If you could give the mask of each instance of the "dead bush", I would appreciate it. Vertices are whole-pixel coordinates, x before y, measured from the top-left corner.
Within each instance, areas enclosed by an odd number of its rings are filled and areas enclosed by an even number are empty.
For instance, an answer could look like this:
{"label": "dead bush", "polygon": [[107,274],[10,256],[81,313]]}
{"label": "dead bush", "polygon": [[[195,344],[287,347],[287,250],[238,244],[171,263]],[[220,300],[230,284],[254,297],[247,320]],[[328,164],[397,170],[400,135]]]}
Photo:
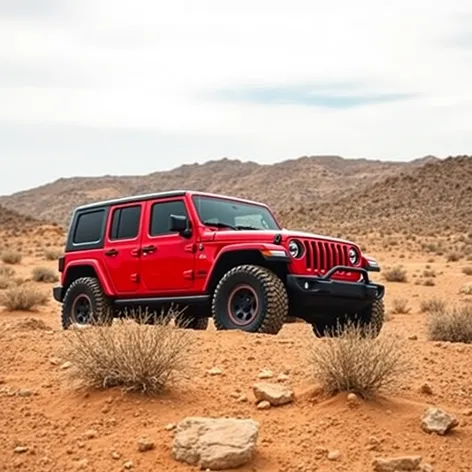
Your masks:
{"label": "dead bush", "polygon": [[71,379],[78,381],[85,387],[101,388],[120,387],[127,391],[136,391],[148,394],[157,394],[188,371],[191,359],[190,352],[192,338],[191,331],[181,329],[167,321],[174,315],[168,315],[157,324],[151,325],[125,318],[118,319],[110,326],[94,326],[72,329],[65,333],[65,340],[62,357],[72,362],[73,366],[70,370]]}
{"label": "dead bush", "polygon": [[51,283],[55,282],[59,280],[59,278],[54,270],[51,269],[46,267],[35,267],[32,272],[32,279],[37,282]]}
{"label": "dead bush", "polygon": [[461,288],[459,292],[462,294],[467,295],[472,295],[472,283],[468,283]]}
{"label": "dead bush", "polygon": [[39,290],[32,284],[25,283],[17,286],[12,286],[0,294],[0,305],[2,305],[9,311],[32,311],[39,306],[46,304],[49,298],[47,294]]}
{"label": "dead bush", "polygon": [[364,398],[371,398],[381,390],[390,388],[400,382],[402,376],[410,369],[400,341],[397,337],[383,335],[375,337],[372,329],[362,328],[355,324],[350,324],[341,330],[338,326],[336,337],[324,338],[313,345],[310,360],[314,370],[315,379],[319,382],[326,394],[333,395],[342,392],[353,392]]}
{"label": "dead bush", "polygon": [[1,260],[6,264],[17,264],[21,263],[22,257],[21,253],[17,251],[11,250],[7,250],[1,253]]}
{"label": "dead bush", "polygon": [[12,283],[12,282],[11,278],[0,275],[0,290],[3,290],[9,287]]}
{"label": "dead bush", "polygon": [[392,310],[393,314],[405,314],[410,313],[411,309],[408,305],[408,300],[404,298],[397,298],[392,300]]}
{"label": "dead bush", "polygon": [[446,303],[444,300],[437,298],[432,298],[430,299],[422,300],[420,304],[420,308],[421,312],[444,311],[446,308]]}
{"label": "dead bush", "polygon": [[11,278],[15,276],[15,270],[12,268],[8,266],[0,266],[0,277],[2,277]]}
{"label": "dead bush", "polygon": [[463,268],[462,271],[465,275],[472,276],[472,266],[467,266]]}
{"label": "dead bush", "polygon": [[407,281],[407,274],[405,269],[400,266],[395,266],[397,267],[390,268],[385,270],[384,276],[385,280],[389,282],[398,282],[403,283]]}
{"label": "dead bush", "polygon": [[448,253],[446,257],[447,262],[456,262],[460,260],[463,256],[462,254],[456,251],[451,251],[453,252]]}
{"label": "dead bush", "polygon": [[428,332],[430,340],[441,341],[467,343],[472,343],[472,303],[456,306],[441,310],[434,310],[429,313],[428,320]]}
{"label": "dead bush", "polygon": [[49,261],[53,261],[58,259],[63,255],[63,251],[59,249],[49,248],[44,251],[44,255],[45,259]]}

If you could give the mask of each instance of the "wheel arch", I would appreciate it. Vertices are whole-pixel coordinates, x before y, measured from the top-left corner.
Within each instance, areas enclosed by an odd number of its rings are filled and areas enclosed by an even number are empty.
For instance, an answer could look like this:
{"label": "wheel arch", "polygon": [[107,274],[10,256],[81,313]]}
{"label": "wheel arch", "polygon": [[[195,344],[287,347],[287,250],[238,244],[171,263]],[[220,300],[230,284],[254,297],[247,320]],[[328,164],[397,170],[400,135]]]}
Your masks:
{"label": "wheel arch", "polygon": [[62,294],[65,294],[70,285],[79,278],[84,277],[91,277],[95,278],[99,281],[103,291],[108,296],[113,295],[113,290],[100,267],[96,261],[81,261],[80,263],[67,265],[63,281]]}

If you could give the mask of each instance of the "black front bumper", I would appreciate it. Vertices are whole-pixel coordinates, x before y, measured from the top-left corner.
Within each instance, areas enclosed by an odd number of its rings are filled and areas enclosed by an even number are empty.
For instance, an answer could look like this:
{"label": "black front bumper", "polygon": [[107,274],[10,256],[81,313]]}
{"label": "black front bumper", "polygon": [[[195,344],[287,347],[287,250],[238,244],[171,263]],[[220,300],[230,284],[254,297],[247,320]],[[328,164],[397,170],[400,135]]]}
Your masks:
{"label": "black front bumper", "polygon": [[[287,284],[290,296],[291,312],[295,313],[301,311],[309,310],[310,315],[335,315],[345,313],[356,313],[375,301],[380,300],[384,297],[385,290],[384,286],[370,281],[367,270],[363,269],[344,266],[336,266],[331,269],[323,276],[309,276],[287,275]],[[364,278],[359,282],[348,282],[333,280],[331,276],[340,271],[359,272]],[[300,316],[300,313],[295,315]]]}
{"label": "black front bumper", "polygon": [[62,302],[63,300],[63,287],[61,286],[57,286],[53,287],[53,297],[55,301]]}

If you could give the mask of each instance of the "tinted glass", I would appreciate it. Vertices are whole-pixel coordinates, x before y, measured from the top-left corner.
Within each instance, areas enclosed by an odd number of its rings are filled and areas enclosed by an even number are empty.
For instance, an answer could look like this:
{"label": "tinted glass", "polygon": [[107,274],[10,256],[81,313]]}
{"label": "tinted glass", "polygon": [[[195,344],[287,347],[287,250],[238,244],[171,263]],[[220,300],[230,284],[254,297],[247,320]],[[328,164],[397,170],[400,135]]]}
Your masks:
{"label": "tinted glass", "polygon": [[234,201],[217,198],[200,196],[196,195],[193,199],[199,217],[202,222],[209,225],[213,224],[226,224],[241,229],[246,229],[263,230],[268,229],[275,230],[280,229],[278,224],[270,212],[266,207],[254,204],[242,203]]}
{"label": "tinted glass", "polygon": [[110,239],[114,240],[119,239],[132,239],[138,236],[141,213],[141,205],[129,207],[121,208],[114,210],[111,230]]}
{"label": "tinted glass", "polygon": [[87,243],[91,243],[99,241],[101,237],[105,214],[105,210],[104,209],[81,213],[78,217],[74,234],[73,242],[76,244]]}
{"label": "tinted glass", "polygon": [[151,220],[150,235],[154,236],[171,233],[170,228],[170,215],[178,215],[188,217],[187,211],[183,200],[174,200],[176,201],[161,202],[156,203],[152,206],[151,215]]}

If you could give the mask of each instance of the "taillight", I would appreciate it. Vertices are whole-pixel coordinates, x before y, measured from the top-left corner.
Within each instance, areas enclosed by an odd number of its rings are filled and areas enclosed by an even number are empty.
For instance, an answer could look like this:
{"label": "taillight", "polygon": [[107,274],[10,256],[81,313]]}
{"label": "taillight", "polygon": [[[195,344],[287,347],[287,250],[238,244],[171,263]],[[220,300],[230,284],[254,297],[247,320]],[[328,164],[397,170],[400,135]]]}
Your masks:
{"label": "taillight", "polygon": [[65,259],[64,256],[60,256],[58,260],[58,270],[61,274],[63,272],[64,268]]}

